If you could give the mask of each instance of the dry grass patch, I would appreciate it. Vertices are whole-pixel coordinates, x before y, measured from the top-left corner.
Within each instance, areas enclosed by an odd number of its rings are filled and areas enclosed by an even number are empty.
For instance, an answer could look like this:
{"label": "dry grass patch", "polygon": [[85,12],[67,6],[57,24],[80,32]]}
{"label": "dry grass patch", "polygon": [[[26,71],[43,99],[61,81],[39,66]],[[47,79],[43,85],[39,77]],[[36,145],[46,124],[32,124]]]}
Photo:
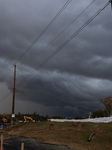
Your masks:
{"label": "dry grass patch", "polygon": [[[12,135],[22,136],[35,138],[41,141],[50,143],[67,145],[70,147],[75,149],[75,148],[83,150],[112,150],[112,123],[107,123],[109,124],[103,123],[82,123],[64,122],[65,123],[59,122],[44,122],[34,123],[28,122],[30,123],[23,123],[17,124],[6,129],[3,129],[3,131],[7,132]],[[93,133],[95,133],[95,134],[90,142],[88,142],[88,140],[89,136]]]}

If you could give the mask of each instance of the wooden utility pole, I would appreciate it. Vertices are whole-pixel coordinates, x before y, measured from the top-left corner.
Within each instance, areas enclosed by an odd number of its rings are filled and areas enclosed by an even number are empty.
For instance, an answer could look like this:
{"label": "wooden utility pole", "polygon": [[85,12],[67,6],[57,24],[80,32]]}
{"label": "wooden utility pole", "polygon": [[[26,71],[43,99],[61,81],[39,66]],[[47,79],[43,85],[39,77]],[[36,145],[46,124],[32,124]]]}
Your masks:
{"label": "wooden utility pole", "polygon": [[[12,115],[14,114],[14,110],[15,100],[15,89],[16,77],[16,65],[14,65],[14,79],[13,92],[13,96],[12,109]],[[14,120],[12,116],[12,122],[13,124],[14,122],[13,119]]]}

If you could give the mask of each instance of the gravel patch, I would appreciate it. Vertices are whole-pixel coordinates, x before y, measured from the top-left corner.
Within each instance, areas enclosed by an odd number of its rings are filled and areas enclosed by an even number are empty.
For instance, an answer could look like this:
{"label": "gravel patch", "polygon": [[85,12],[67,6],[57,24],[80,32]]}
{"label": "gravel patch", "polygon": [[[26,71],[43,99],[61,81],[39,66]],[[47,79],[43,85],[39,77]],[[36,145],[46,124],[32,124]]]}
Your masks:
{"label": "gravel patch", "polygon": [[[36,139],[23,137],[14,136],[16,137],[10,136],[6,133],[0,133],[0,135],[3,134],[4,138],[4,145],[3,143],[4,150],[16,150],[14,149],[19,150],[21,149],[21,143],[24,143],[24,150],[72,150],[74,150],[68,147],[69,146],[64,145],[60,145],[45,143],[40,141]],[[74,149],[75,150],[79,150],[78,149]]]}

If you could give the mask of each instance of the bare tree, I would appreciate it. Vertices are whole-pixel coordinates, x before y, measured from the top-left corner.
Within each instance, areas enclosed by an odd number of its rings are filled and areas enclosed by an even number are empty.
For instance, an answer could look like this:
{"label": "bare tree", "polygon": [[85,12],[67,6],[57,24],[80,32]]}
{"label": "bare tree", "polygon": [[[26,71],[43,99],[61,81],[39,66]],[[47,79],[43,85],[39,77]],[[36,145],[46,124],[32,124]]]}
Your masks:
{"label": "bare tree", "polygon": [[100,102],[104,104],[105,107],[108,114],[108,116],[110,116],[112,108],[112,96],[109,95],[109,96],[103,99],[101,98],[99,98]]}

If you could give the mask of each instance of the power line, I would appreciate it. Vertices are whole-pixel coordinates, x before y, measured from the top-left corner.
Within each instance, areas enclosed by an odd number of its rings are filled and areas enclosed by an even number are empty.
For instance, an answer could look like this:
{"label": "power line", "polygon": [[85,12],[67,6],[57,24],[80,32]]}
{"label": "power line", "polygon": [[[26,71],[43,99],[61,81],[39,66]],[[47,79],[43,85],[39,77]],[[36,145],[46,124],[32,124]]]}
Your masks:
{"label": "power line", "polygon": [[[55,16],[45,28],[41,33],[29,47],[21,56],[21,58],[20,56],[17,60],[14,64],[18,64],[16,63],[27,53],[30,49],[37,41],[46,31],[54,22],[61,14],[64,10],[69,4],[72,0],[68,0],[59,11]],[[4,76],[3,80],[4,79],[7,77],[7,76],[10,69],[10,67]]]}
{"label": "power line", "polygon": [[[12,70],[10,68],[4,76],[2,80],[3,80],[7,77],[5,76],[8,76],[8,80],[9,78],[10,80],[10,81],[7,81],[7,85],[12,83],[13,79],[13,76],[11,79],[9,77],[9,76],[8,72]],[[0,89],[0,94],[2,91],[2,94],[4,90],[5,91],[3,87],[1,91]],[[5,89],[7,88],[6,86]]]}
{"label": "power line", "polygon": [[[70,24],[65,27],[67,28],[63,28],[65,29],[61,31],[62,32],[58,34],[46,47],[34,57],[28,64],[31,63],[32,60],[33,60],[38,56],[50,45],[62,34],[65,30],[67,30],[68,27],[69,29],[69,26],[77,20],[89,7],[93,4],[95,0],[93,0],[80,14],[76,17],[75,18]],[[21,70],[26,66],[24,66],[19,70]],[[4,92],[4,88],[1,92],[0,90],[0,94],[3,90]]]}
{"label": "power line", "polygon": [[[74,38],[89,24],[90,23],[105,9],[110,3],[110,1],[108,1],[103,7],[103,8],[96,12],[87,22],[83,25],[73,34],[71,35],[73,36],[71,36],[57,49],[52,53],[50,54],[52,55],[48,55],[50,56],[46,58],[48,59],[46,59],[37,67],[36,67],[34,71],[33,71],[22,80],[17,86],[18,87],[29,78],[38,70],[43,66],[53,57],[64,47]],[[11,94],[11,92],[9,93],[4,97],[5,98],[0,101],[1,102],[2,101]]]}
{"label": "power line", "polygon": [[46,31],[53,23],[59,16],[64,10],[72,0],[68,0],[60,10],[51,21],[45,28],[41,33],[29,47],[21,56],[22,57],[19,57],[17,61],[15,63],[16,65],[18,61],[27,53],[30,49],[37,41]]}
{"label": "power line", "polygon": [[106,3],[102,9],[101,9],[97,12],[83,25],[69,38],[57,49],[52,53],[51,54],[51,55],[46,58],[48,59],[46,59],[36,68],[35,69],[34,71],[33,71],[19,83],[17,86],[18,87],[26,80],[31,76],[45,64],[53,57],[64,47],[75,37],[90,23],[105,9],[110,3],[110,1]]}
{"label": "power line", "polygon": [[[3,87],[5,88],[1,87],[3,88],[0,90],[0,93],[4,94],[3,93],[7,87]],[[10,78],[12,79],[8,78],[9,79],[10,79],[7,83],[7,84],[11,84],[13,80],[13,78]],[[7,75],[10,75],[8,74],[9,70],[8,69]],[[3,81],[6,76],[5,74],[5,77],[2,79]]]}
{"label": "power line", "polygon": [[6,94],[0,101],[1,102],[9,96],[12,92],[10,92]]}
{"label": "power line", "polygon": [[[32,60],[27,64],[29,64],[35,59],[47,48],[59,37],[62,33],[64,33],[65,29],[66,31],[68,27],[69,28],[71,24],[75,22],[88,8],[92,5],[95,0],[93,0],[80,14],[65,28],[64,29],[64,30],[60,31],[62,32],[58,34],[48,45],[35,56],[32,58]],[[25,65],[20,69],[20,70],[24,68]]]}

